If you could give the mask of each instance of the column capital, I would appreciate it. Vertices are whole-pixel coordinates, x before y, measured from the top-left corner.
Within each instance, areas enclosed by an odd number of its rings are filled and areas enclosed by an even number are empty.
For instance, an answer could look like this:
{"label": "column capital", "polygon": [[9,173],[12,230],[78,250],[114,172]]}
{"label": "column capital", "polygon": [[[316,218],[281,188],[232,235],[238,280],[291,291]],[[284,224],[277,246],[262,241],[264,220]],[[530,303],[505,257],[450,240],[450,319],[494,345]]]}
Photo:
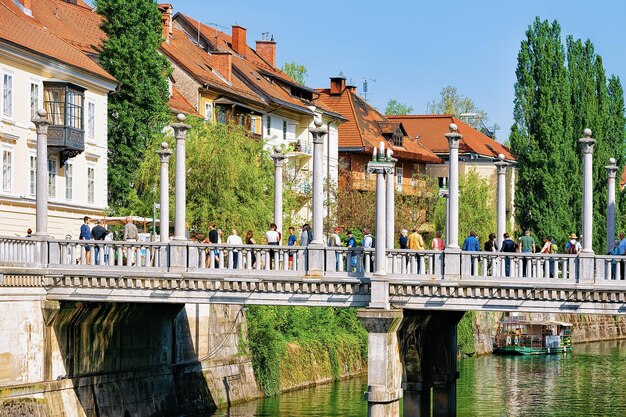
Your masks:
{"label": "column capital", "polygon": [[185,115],[180,112],[177,116],[178,123],[174,123],[170,125],[174,131],[174,135],[177,140],[185,140],[187,131],[192,127],[184,122],[186,119]]}
{"label": "column capital", "polygon": [[494,163],[497,169],[497,174],[500,175],[504,175],[506,172],[506,168],[510,165],[509,163],[505,161],[505,157],[503,153],[498,155],[498,160]]}
{"label": "column capital", "polygon": [[169,148],[169,146],[167,142],[162,142],[161,145],[161,149],[155,152],[159,155],[161,164],[162,163],[168,163],[171,155],[172,155],[172,151]]}
{"label": "column capital", "polygon": [[314,120],[314,126],[316,127],[309,128],[309,132],[313,135],[313,144],[319,144],[323,143],[324,137],[328,132],[327,128],[323,126],[323,122],[321,118],[317,117]]}
{"label": "column capital", "polygon": [[618,165],[617,167],[615,158],[611,158],[610,157],[609,162],[610,165],[606,166],[605,167],[609,179],[614,179],[616,178],[616,174],[618,170]]}
{"label": "column capital", "polygon": [[458,128],[456,124],[452,122],[449,126],[450,132],[445,134],[446,139],[448,140],[450,150],[451,149],[458,149],[459,147],[459,142],[462,138],[463,136],[459,133],[458,132]]}
{"label": "column capital", "polygon": [[371,174],[393,174],[394,170],[394,165],[389,163],[377,163],[372,161],[368,163],[367,168],[367,172]]}
{"label": "column capital", "polygon": [[31,121],[35,124],[36,128],[36,134],[47,134],[48,127],[51,123],[51,121],[47,119],[47,112],[43,109],[38,109],[37,112],[37,117],[33,118]]}
{"label": "column capital", "polygon": [[588,154],[592,154],[594,150],[594,146],[596,142],[596,140],[592,138],[591,137],[592,133],[591,129],[587,128],[585,128],[583,134],[584,132],[584,137],[579,139],[579,142],[582,144],[583,148],[583,153]]}
{"label": "column capital", "polygon": [[282,167],[284,160],[288,157],[284,154],[283,154],[281,150],[275,149],[275,153],[274,153],[269,156],[273,159],[275,168],[276,167]]}

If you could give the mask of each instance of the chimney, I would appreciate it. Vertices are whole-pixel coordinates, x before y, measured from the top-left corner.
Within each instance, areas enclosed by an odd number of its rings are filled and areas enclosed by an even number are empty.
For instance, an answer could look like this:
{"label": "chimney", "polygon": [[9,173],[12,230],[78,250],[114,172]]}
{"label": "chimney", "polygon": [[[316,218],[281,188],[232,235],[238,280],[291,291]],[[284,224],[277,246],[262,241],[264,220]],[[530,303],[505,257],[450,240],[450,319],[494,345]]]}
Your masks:
{"label": "chimney", "polygon": [[256,51],[258,55],[268,63],[271,67],[275,67],[276,61],[276,43],[272,40],[261,40],[256,42]]}
{"label": "chimney", "polygon": [[346,77],[338,76],[336,77],[331,77],[330,80],[330,94],[333,95],[341,95],[345,88]]}
{"label": "chimney", "polygon": [[231,82],[232,72],[232,57],[231,53],[227,52],[212,52],[211,59],[212,65],[214,70],[216,71],[224,78],[229,82]]}
{"label": "chimney", "polygon": [[167,43],[169,43],[169,38],[172,33],[172,11],[173,9],[171,4],[159,4],[159,9],[162,15],[161,19],[162,23],[162,36]]}
{"label": "chimney", "polygon": [[237,54],[245,56],[246,54],[246,29],[242,27],[237,25],[232,25],[232,38],[231,45],[232,43],[232,48]]}
{"label": "chimney", "polygon": [[356,89],[357,87],[353,85],[347,85],[346,88],[348,90],[353,94],[356,95]]}

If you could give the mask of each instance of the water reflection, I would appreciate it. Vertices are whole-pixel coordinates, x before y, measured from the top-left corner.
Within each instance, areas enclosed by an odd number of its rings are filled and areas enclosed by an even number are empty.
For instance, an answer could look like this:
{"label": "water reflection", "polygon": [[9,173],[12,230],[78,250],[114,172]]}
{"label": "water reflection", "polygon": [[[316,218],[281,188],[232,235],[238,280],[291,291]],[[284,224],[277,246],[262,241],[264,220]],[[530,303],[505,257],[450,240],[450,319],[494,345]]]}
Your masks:
{"label": "water reflection", "polygon": [[[457,386],[458,417],[473,416],[479,417],[520,416],[626,416],[626,340],[579,345],[575,345],[573,354],[560,355],[516,357],[488,356],[459,361],[460,379]],[[365,417],[368,409],[362,395],[366,388],[366,378],[362,377],[284,394],[279,397],[259,400],[216,411],[212,416],[217,417],[301,417]]]}

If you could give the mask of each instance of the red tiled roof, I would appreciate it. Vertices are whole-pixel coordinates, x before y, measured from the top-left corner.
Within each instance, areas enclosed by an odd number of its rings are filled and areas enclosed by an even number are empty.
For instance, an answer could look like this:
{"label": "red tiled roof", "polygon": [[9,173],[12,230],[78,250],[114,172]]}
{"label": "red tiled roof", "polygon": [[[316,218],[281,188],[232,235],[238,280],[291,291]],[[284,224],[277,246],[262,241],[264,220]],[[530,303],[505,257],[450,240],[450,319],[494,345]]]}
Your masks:
{"label": "red tiled roof", "polygon": [[329,89],[315,90],[320,94],[317,100],[345,117],[347,121],[339,126],[339,148],[361,150],[368,153],[382,141],[394,151],[394,156],[400,159],[429,163],[442,163],[441,159],[428,149],[409,136],[404,136],[401,148],[394,145],[382,135],[393,133],[399,128],[405,133],[402,123],[390,121],[384,116],[348,88],[345,88],[341,94],[331,95]]}
{"label": "red tiled roof", "polygon": [[75,5],[62,0],[36,0],[32,2],[32,9],[33,17],[54,33],[85,53],[93,54],[97,54],[98,50],[106,36],[100,28],[102,17],[96,13],[82,1]]}
{"label": "red tiled roof", "polygon": [[418,137],[418,141],[433,152],[439,154],[449,154],[449,145],[444,135],[449,131],[449,125],[454,122],[458,127],[458,132],[463,135],[459,147],[459,153],[471,153],[491,157],[497,157],[500,153],[504,154],[507,160],[516,160],[516,158],[507,147],[480,132],[452,115],[387,115],[388,119],[402,122],[408,134],[412,137]]}
{"label": "red tiled roof", "polygon": [[213,72],[211,56],[192,42],[184,31],[174,28],[169,40],[169,43],[163,42],[160,49],[175,63],[201,83],[209,85],[248,99],[258,103],[264,104],[262,99],[240,80],[236,76],[231,77],[231,84]]}
{"label": "red tiled roof", "polygon": [[13,4],[12,0],[0,0],[0,39],[1,39],[59,61],[100,76],[114,82],[114,78],[77,48],[71,45],[36,20],[26,15]]}
{"label": "red tiled roof", "polygon": [[194,106],[181,94],[179,90],[172,86],[172,94],[169,99],[169,107],[173,113],[183,113],[188,115],[192,115],[202,117],[196,110]]}

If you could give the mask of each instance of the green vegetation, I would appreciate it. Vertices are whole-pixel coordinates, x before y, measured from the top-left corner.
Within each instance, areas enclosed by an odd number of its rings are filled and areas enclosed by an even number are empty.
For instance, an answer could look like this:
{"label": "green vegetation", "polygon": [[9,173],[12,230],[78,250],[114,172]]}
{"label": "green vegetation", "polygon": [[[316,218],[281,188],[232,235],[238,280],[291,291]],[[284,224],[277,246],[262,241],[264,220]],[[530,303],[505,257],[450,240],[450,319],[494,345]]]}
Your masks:
{"label": "green vegetation", "polygon": [[107,35],[99,55],[99,63],[120,82],[120,88],[108,96],[108,201],[111,206],[124,211],[128,205],[135,180],[136,168],[142,160],[147,146],[155,135],[159,135],[169,118],[168,102],[169,98],[167,78],[171,71],[169,63],[165,57],[157,52],[162,39],[161,30],[161,15],[154,0],[129,0],[121,2],[117,0],[95,0],[96,11],[103,17],[102,30]]}
{"label": "green vegetation", "polygon": [[[356,309],[327,308],[317,307],[293,307],[255,306],[248,309],[246,316],[248,321],[249,349],[252,355],[253,365],[259,383],[266,396],[275,395],[287,380],[296,384],[300,381],[307,381],[324,370],[311,369],[311,364],[323,365],[325,356],[330,365],[330,375],[335,379],[339,378],[344,370],[357,369],[358,365],[366,362],[367,354],[367,333],[356,317]],[[313,361],[307,361],[306,357],[313,357]]]}
{"label": "green vegetation", "polygon": [[285,73],[295,81],[303,86],[306,82],[306,79],[308,75],[308,72],[305,66],[294,61],[290,61],[292,62],[285,63],[281,69]]}
{"label": "green vegetation", "polygon": [[385,115],[403,115],[410,114],[414,110],[412,106],[406,104],[398,101],[394,99],[390,99],[387,104],[385,111]]}
{"label": "green vegetation", "polygon": [[[534,232],[554,236],[559,245],[563,245],[569,233],[580,233],[582,205],[581,187],[582,181],[582,148],[578,140],[582,136],[584,128],[590,128],[597,142],[594,154],[594,239],[593,246],[597,253],[605,251],[607,176],[604,166],[608,164],[609,157],[616,157],[620,173],[624,165],[624,131],[625,127],[623,90],[618,78],[612,75],[607,82],[601,57],[595,53],[593,45],[590,41],[575,40],[569,35],[564,48],[559,23],[550,23],[537,18],[526,32],[526,38],[521,44],[516,72],[514,121],[510,138],[512,151],[518,156],[518,180],[515,198],[517,223],[524,229],[529,228]],[[617,214],[622,200],[621,195],[616,204]]]}
{"label": "green vegetation", "polygon": [[[472,169],[467,173],[459,177],[459,245],[462,245],[463,241],[469,234],[471,230],[476,231],[481,246],[488,238],[489,233],[496,232],[496,222],[495,197],[487,180],[479,176],[476,170]],[[446,199],[439,199],[435,208],[434,218],[436,230],[444,230],[446,223]]]}
{"label": "green vegetation", "polygon": [[458,355],[465,356],[473,355],[476,351],[474,329],[476,318],[476,312],[467,311],[457,325],[457,337]]}

